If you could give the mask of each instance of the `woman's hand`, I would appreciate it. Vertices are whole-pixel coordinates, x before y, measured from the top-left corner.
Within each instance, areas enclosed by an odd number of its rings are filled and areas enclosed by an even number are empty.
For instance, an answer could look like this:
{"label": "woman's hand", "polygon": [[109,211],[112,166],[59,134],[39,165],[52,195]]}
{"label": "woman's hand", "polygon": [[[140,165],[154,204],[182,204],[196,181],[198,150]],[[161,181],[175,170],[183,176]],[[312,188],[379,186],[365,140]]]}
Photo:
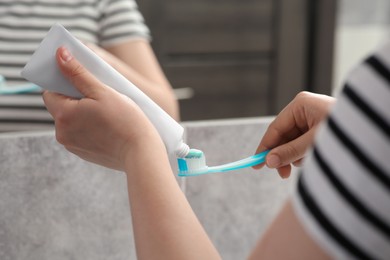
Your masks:
{"label": "woman's hand", "polygon": [[55,122],[57,140],[73,153],[84,159],[113,169],[124,170],[125,158],[131,157],[131,152],[142,152],[146,145],[164,146],[156,130],[144,114],[132,100],[100,82],[81,65],[64,47],[57,49],[57,62],[61,71],[85,97],[80,100],[73,99],[62,95],[46,91],[43,95],[44,101]]}
{"label": "woman's hand", "polygon": [[[291,172],[291,165],[300,166],[306,151],[312,144],[317,126],[327,115],[331,106],[335,101],[333,97],[305,92],[301,92],[286,106],[269,126],[258,147],[256,153],[258,153],[268,149],[272,149],[266,158],[266,165],[270,168],[276,168],[282,178],[288,178]],[[264,164],[253,167],[256,169],[262,168]]]}

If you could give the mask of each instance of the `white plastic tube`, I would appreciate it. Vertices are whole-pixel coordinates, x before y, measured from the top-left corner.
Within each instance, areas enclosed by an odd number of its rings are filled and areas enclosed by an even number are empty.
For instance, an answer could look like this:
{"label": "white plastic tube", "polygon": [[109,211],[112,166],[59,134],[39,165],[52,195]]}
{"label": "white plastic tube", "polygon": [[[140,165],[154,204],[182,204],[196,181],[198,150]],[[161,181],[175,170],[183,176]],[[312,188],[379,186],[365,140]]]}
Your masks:
{"label": "white plastic tube", "polygon": [[97,79],[121,93],[131,98],[143,111],[158,131],[164,143],[169,154],[174,154],[178,157],[183,157],[187,155],[189,151],[189,147],[183,141],[183,135],[184,131],[183,127],[179,124],[139,89],[82,43],[71,35],[62,25],[54,24],[21,73],[23,77],[45,89],[76,98],[81,98],[83,97],[73,85],[63,76],[58,67],[55,56],[58,48],[62,46],[66,47],[79,62],[94,75]]}

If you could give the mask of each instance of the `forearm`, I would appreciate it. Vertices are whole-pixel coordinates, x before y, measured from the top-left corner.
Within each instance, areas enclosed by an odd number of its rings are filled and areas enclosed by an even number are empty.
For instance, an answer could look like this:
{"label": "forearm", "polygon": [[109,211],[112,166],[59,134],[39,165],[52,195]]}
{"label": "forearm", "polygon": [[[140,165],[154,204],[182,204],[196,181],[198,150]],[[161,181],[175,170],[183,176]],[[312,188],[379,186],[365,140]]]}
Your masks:
{"label": "forearm", "polygon": [[158,82],[152,81],[131,68],[127,67],[127,69],[122,71],[122,74],[130,81],[134,84],[148,96],[163,109],[171,116],[176,120],[179,120],[179,108],[178,103],[173,91],[168,82]]}
{"label": "forearm", "polygon": [[[158,133],[146,116],[134,102],[99,81],[76,60],[66,48],[62,47],[57,50],[56,57],[59,68],[65,77],[71,81],[76,88],[84,97],[80,100],[71,98],[48,91],[44,92],[43,97],[48,110],[55,120],[56,132],[56,139],[68,150],[86,160],[111,168],[127,172],[129,196],[137,251],[140,259],[215,259],[219,258],[218,254],[191,209],[185,197],[181,191],[172,173],[164,145]],[[116,112],[125,111],[125,117]]]}
{"label": "forearm", "polygon": [[113,55],[120,59],[114,62],[114,67],[138,87],[158,104],[169,114],[175,119],[179,121],[179,112],[178,103],[174,94],[171,86],[164,74],[155,56],[151,47],[148,42],[140,40],[141,41],[129,41],[118,45],[107,47],[106,50]]}
{"label": "forearm", "polygon": [[220,259],[219,255],[207,236],[203,228],[196,217],[184,195],[178,185],[170,168],[168,159],[165,150],[145,147],[143,151],[130,155],[132,164],[126,167],[127,171],[128,187],[133,226],[138,258],[141,259]]}

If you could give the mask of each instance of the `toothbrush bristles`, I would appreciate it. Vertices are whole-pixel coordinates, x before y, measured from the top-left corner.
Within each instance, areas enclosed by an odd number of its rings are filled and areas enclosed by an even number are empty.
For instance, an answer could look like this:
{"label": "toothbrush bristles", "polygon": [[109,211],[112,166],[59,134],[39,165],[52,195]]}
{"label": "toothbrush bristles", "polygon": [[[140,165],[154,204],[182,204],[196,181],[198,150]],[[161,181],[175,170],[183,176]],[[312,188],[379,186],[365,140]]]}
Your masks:
{"label": "toothbrush bristles", "polygon": [[185,159],[187,163],[188,173],[196,172],[197,171],[202,170],[207,167],[206,166],[205,156],[203,154],[201,157],[197,158],[187,158]]}
{"label": "toothbrush bristles", "polygon": [[199,150],[191,149],[189,154],[184,158],[178,158],[179,174],[179,175],[183,175],[195,173],[201,171],[207,170],[206,162],[206,158],[203,153],[203,152]]}

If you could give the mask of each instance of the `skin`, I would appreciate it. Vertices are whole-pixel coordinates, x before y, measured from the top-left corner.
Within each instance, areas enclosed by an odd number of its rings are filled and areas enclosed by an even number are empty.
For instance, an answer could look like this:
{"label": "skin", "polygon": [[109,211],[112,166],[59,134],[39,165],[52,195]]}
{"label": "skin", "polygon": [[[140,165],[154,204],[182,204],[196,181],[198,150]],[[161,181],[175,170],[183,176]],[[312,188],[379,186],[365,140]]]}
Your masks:
{"label": "skin", "polygon": [[312,259],[320,260],[331,259],[313,240],[306,232],[294,213],[294,210],[290,199],[284,206],[273,222],[268,228],[264,235],[258,240],[257,244],[248,259],[252,260],[257,259],[267,260],[268,259],[272,260],[285,259],[293,260]]}
{"label": "skin", "polygon": [[159,64],[149,43],[144,40],[133,40],[114,45],[105,47],[104,49],[96,45],[89,43],[86,45],[90,48],[97,54],[139,88],[162,108],[172,117],[177,120],[180,120],[178,103],[171,86],[164,74]]}
{"label": "skin", "polygon": [[[324,95],[316,94],[308,92],[301,92],[286,106],[269,126],[258,147],[256,153],[271,149],[266,158],[266,165],[270,168],[276,168],[282,178],[286,178],[290,176],[292,165],[296,166],[300,166],[307,150],[312,144],[319,123],[323,121],[329,113],[330,108],[336,100],[334,98]],[[252,168],[258,169],[262,168],[265,164],[261,164]]]}
{"label": "skin", "polygon": [[[137,254],[138,259],[222,259],[207,235],[182,192],[171,170],[164,145],[156,130],[143,113],[131,100],[101,83],[88,72],[63,47],[57,51],[57,61],[61,71],[86,98],[77,100],[58,94],[46,91],[43,95],[45,104],[55,120],[57,140],[73,153],[84,159],[98,164],[125,172],[127,177],[128,190]],[[250,259],[328,259],[327,255],[311,238],[302,227],[294,212],[290,202],[288,202],[250,255]],[[125,110],[127,117],[121,116]]]}

